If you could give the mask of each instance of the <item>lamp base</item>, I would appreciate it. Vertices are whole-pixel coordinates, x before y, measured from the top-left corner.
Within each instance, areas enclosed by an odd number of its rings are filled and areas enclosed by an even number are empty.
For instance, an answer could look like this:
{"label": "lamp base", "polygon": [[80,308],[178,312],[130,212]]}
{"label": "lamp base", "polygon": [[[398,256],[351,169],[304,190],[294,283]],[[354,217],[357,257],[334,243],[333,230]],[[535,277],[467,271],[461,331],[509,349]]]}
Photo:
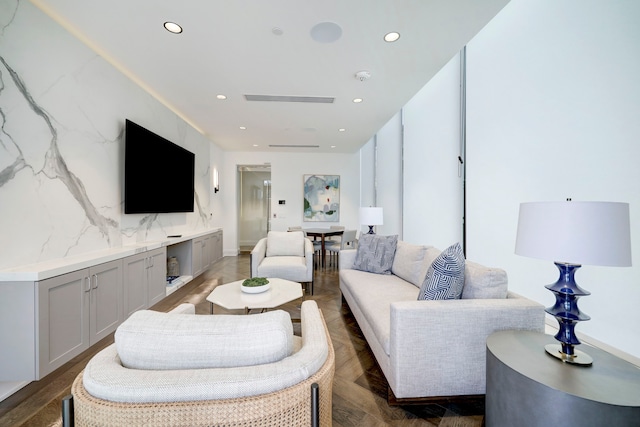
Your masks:
{"label": "lamp base", "polygon": [[557,344],[546,344],[545,347],[545,351],[550,355],[559,359],[563,362],[571,364],[586,366],[592,365],[593,361],[592,357],[585,353],[579,350],[573,350],[574,354],[570,355],[570,354],[563,353],[561,345]]}
{"label": "lamp base", "polygon": [[369,230],[367,234],[375,234],[375,232],[373,230],[374,226],[373,225],[369,225]]}

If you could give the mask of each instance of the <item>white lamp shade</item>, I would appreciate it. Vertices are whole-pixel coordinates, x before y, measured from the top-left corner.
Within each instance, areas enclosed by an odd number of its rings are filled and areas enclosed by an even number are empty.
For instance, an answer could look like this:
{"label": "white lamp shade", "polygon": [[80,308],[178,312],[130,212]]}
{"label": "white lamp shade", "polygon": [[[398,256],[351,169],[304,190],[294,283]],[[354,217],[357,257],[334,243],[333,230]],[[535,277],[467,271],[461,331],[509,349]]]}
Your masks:
{"label": "white lamp shade", "polygon": [[520,207],[515,253],[519,255],[563,263],[608,266],[631,266],[631,253],[629,207],[628,203],[604,202],[587,202],[568,201],[564,202],[544,202],[522,203]]}
{"label": "white lamp shade", "polygon": [[378,225],[383,225],[383,207],[360,207],[360,224],[365,225],[371,226]]}

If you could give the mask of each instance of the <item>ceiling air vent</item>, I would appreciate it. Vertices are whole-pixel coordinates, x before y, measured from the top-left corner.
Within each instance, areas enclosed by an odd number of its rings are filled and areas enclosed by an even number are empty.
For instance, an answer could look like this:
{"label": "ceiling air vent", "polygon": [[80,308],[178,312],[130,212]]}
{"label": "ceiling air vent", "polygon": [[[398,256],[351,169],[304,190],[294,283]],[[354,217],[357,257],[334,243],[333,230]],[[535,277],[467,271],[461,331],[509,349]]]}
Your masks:
{"label": "ceiling air vent", "polygon": [[334,97],[323,97],[301,96],[288,96],[266,95],[244,95],[247,101],[279,102],[290,102],[313,103],[333,103],[335,99]]}
{"label": "ceiling air vent", "polygon": [[276,148],[319,148],[319,145],[306,145],[286,144],[270,144],[269,147]]}

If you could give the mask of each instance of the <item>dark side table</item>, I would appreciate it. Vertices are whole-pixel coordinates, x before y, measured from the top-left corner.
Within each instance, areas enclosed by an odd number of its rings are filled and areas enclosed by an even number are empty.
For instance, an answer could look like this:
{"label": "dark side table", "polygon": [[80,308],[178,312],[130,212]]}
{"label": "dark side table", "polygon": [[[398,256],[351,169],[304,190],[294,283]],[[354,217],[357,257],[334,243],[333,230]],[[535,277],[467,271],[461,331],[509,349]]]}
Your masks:
{"label": "dark side table", "polygon": [[593,357],[593,365],[586,367],[564,363],[545,352],[544,345],[557,342],[552,336],[528,331],[503,331],[492,334],[487,340],[486,399],[485,427],[527,427],[574,426],[587,427],[640,426],[640,368],[606,352],[583,344],[579,348]]}

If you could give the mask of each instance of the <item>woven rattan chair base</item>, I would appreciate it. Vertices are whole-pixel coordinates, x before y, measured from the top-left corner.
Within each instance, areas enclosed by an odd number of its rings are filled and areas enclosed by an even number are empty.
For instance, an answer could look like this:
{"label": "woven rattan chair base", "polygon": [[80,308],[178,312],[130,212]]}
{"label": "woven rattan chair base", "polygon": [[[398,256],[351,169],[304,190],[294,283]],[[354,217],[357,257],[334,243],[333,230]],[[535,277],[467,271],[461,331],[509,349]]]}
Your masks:
{"label": "woven rattan chair base", "polygon": [[82,371],[76,378],[72,386],[75,427],[97,427],[170,426],[199,427],[294,426],[309,426],[311,422],[311,384],[317,383],[319,388],[320,426],[332,426],[332,386],[335,367],[335,356],[331,340],[327,332],[327,337],[329,350],[327,360],[319,371],[303,382],[279,391],[267,394],[242,398],[200,401],[137,404],[113,402],[96,398],[87,393],[82,384]]}

